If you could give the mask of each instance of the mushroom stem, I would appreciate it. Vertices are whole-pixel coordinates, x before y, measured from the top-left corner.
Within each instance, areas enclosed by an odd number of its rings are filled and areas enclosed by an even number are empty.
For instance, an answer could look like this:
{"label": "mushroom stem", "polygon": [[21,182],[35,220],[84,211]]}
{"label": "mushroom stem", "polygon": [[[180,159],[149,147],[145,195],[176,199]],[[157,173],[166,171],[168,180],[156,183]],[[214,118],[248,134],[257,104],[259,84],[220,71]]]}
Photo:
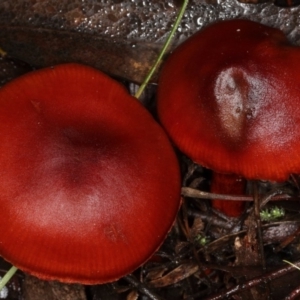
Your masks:
{"label": "mushroom stem", "polygon": [[[238,195],[243,195],[245,191],[246,184],[246,180],[242,177],[234,174],[224,174],[213,172],[211,184],[211,192],[214,193]],[[213,199],[212,202],[212,207],[231,217],[239,217],[243,213],[245,206],[245,201],[226,201],[219,199]]]}

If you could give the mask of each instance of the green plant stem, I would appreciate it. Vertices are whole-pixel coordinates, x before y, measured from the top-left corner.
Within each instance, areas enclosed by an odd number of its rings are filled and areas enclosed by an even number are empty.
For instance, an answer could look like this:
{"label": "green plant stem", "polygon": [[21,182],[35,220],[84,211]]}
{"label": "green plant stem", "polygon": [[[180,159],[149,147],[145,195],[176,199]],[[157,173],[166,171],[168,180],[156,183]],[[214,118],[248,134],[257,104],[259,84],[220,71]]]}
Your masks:
{"label": "green plant stem", "polygon": [[299,267],[296,265],[288,261],[284,260],[282,261],[290,265],[299,270],[300,270],[300,267]]}
{"label": "green plant stem", "polygon": [[152,77],[157,68],[161,62],[163,57],[170,45],[176,31],[180,23],[187,6],[188,2],[188,0],[184,0],[183,4],[180,10],[172,29],[166,41],[157,58],[154,64],[136,93],[135,96],[138,100],[141,95]]}
{"label": "green plant stem", "polygon": [[0,292],[2,289],[13,276],[16,272],[18,269],[16,267],[12,266],[10,269],[4,276],[0,281]]}

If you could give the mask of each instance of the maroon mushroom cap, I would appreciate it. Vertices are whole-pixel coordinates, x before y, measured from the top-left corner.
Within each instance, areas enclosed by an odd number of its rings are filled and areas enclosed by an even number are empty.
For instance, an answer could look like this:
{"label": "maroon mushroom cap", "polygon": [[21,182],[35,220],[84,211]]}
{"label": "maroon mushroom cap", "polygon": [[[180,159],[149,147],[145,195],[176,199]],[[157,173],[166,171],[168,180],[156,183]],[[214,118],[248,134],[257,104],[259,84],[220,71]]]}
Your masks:
{"label": "maroon mushroom cap", "polygon": [[22,270],[44,279],[52,279],[68,282],[79,282],[87,284],[102,283],[115,280],[135,269],[147,260],[161,244],[174,222],[180,203],[180,177],[177,159],[165,133],[137,100],[129,95],[123,87],[108,77],[92,68],[75,64],[66,64],[33,72],[14,80],[0,90],[0,225],[0,255]]}
{"label": "maroon mushroom cap", "polygon": [[197,33],[177,48],[164,65],[158,87],[158,111],[161,122],[176,145],[197,163],[221,173],[235,173],[249,179],[285,180],[292,173],[300,173],[300,49],[289,44],[283,33],[279,30],[247,20],[231,20],[214,24]]}

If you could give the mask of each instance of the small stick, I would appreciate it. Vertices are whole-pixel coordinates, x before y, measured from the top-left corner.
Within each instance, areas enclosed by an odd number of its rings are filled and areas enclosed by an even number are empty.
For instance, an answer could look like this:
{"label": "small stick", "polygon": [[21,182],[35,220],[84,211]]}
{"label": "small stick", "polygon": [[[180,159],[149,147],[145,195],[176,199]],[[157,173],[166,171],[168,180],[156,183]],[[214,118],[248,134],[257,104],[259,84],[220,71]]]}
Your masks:
{"label": "small stick", "polygon": [[300,287],[298,287],[292,291],[288,296],[286,296],[284,300],[295,300],[299,299],[300,291]]}
{"label": "small stick", "polygon": [[[215,193],[206,192],[191,188],[187,187],[182,187],[181,192],[182,196],[187,197],[205,199],[215,199],[215,198],[224,200],[241,201],[253,201],[253,196],[247,196],[243,195],[239,196],[235,195],[215,194]],[[293,198],[289,195],[285,194],[280,194],[282,195],[277,195],[272,198],[272,200],[287,200]],[[266,199],[269,200],[269,199],[270,198]]]}
{"label": "small stick", "polygon": [[163,299],[154,293],[144,284],[139,281],[132,275],[128,275],[123,278],[128,282],[135,288],[143,294],[150,298],[152,300],[163,300]]}

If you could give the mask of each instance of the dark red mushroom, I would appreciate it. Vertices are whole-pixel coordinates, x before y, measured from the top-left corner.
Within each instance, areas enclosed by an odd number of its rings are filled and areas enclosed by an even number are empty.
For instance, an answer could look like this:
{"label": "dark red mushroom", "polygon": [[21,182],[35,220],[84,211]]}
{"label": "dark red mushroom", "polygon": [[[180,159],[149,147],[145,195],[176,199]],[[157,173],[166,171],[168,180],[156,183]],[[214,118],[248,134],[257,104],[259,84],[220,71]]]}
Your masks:
{"label": "dark red mushroom", "polygon": [[66,64],[29,73],[9,83],[0,90],[0,211],[0,255],[21,269],[43,279],[92,284],[113,281],[132,271],[149,259],[162,242],[174,222],[180,203],[180,178],[177,160],[169,141],[162,129],[136,99],[130,96],[121,85],[93,68],[75,64]]}
{"label": "dark red mushroom", "polygon": [[[276,181],[284,181],[293,173],[300,173],[300,49],[292,46],[280,30],[247,20],[231,20],[214,24],[202,30],[178,47],[167,61],[164,67],[159,81],[158,96],[158,111],[161,122],[176,145],[183,152],[196,162],[219,173],[234,174],[250,179],[262,179]],[[241,208],[236,212],[232,210],[232,215],[239,215]]]}

